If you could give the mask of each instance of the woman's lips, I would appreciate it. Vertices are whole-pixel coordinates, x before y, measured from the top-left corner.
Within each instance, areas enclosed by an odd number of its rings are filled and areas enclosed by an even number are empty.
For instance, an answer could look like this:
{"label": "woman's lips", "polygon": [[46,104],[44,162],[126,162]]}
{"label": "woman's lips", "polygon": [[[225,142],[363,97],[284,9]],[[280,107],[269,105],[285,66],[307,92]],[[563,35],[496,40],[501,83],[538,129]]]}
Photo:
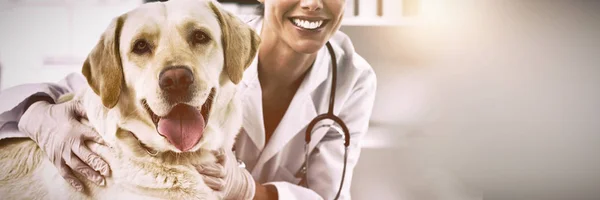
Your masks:
{"label": "woman's lips", "polygon": [[309,18],[295,17],[291,17],[287,19],[296,27],[305,30],[313,31],[317,31],[323,29],[326,25],[329,20],[328,20],[321,18]]}

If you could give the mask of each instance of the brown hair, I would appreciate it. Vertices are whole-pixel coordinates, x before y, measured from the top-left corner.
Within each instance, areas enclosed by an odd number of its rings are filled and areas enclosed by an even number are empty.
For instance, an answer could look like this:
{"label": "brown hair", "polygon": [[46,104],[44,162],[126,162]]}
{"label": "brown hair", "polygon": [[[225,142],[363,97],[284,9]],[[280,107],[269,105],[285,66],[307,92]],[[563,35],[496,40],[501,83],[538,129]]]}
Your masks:
{"label": "brown hair", "polygon": [[264,16],[265,12],[265,8],[263,3],[262,3],[258,5],[256,9],[256,14],[261,15],[259,16]]}

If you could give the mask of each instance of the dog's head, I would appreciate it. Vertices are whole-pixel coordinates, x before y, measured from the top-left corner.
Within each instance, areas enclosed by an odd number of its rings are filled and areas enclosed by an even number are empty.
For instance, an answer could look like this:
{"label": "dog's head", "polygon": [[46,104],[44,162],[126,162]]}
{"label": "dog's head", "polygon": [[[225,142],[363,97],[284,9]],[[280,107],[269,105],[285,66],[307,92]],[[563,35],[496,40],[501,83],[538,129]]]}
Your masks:
{"label": "dog's head", "polygon": [[151,151],[164,152],[193,152],[202,149],[216,149],[234,138],[237,131],[227,130],[228,120],[237,83],[241,81],[243,72],[249,65],[256,54],[259,42],[258,36],[252,29],[230,13],[222,9],[218,2],[198,0],[180,0],[145,4],[114,19],[105,32],[84,63],[82,71],[94,93],[100,98],[105,109],[117,113],[116,125],[121,129],[131,132],[139,142]]}

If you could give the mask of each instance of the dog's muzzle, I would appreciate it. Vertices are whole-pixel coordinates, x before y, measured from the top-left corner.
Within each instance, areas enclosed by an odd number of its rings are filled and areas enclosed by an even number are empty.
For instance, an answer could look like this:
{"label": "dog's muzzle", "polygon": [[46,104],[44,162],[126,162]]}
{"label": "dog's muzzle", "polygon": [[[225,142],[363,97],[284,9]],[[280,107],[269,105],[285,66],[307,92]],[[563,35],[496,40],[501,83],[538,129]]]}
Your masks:
{"label": "dog's muzzle", "polygon": [[[142,104],[150,116],[157,130],[158,134],[164,137],[174,146],[179,150],[183,152],[189,151],[199,142],[203,135],[205,127],[208,122],[210,111],[212,107],[214,97],[216,92],[213,87],[207,99],[203,105],[199,107],[194,107],[187,104],[181,103],[176,104],[169,112],[166,116],[159,116],[154,113],[145,100],[142,100]],[[153,151],[147,152],[151,155],[158,154]]]}

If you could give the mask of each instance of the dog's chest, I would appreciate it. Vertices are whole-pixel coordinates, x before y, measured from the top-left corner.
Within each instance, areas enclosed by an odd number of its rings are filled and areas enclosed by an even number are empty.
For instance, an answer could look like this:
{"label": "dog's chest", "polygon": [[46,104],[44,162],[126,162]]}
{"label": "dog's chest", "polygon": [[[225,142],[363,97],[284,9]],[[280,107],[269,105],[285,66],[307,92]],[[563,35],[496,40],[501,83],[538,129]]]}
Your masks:
{"label": "dog's chest", "polygon": [[163,190],[147,189],[122,185],[114,184],[114,187],[107,187],[97,191],[93,195],[93,199],[104,199],[108,200],[117,199],[154,199],[158,200],[171,199],[218,199],[216,195],[207,188],[200,189],[194,190],[183,190],[175,189]]}
{"label": "dog's chest", "polygon": [[98,199],[141,199],[215,199],[212,190],[205,185],[200,175],[190,166],[183,165],[177,166],[164,166],[125,159],[119,159],[119,161],[115,160],[109,161],[112,169],[112,175],[106,179],[107,183],[106,187],[99,187],[93,196],[98,197]]}

